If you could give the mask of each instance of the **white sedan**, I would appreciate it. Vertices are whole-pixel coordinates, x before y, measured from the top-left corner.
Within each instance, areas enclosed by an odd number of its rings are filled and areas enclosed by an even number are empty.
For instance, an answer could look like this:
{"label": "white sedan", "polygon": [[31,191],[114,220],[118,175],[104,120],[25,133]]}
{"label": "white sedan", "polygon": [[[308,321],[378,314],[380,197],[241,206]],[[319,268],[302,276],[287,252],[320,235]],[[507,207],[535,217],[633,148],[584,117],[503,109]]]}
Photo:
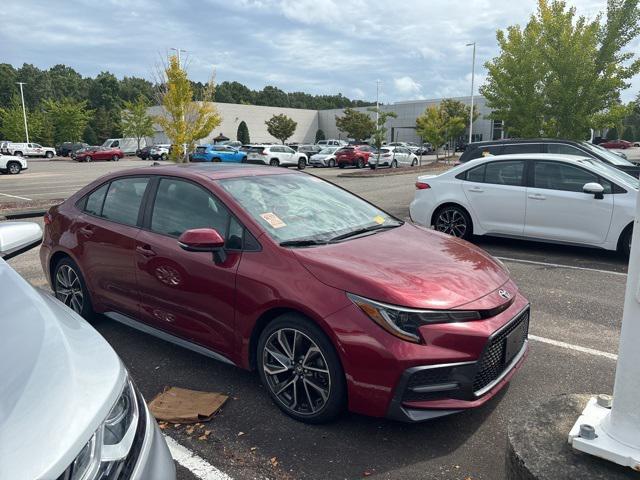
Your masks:
{"label": "white sedan", "polygon": [[486,157],[468,162],[439,175],[419,176],[414,199],[410,206],[410,216],[415,223],[463,238],[469,238],[472,234],[534,239],[540,241],[596,247],[629,253],[639,183],[637,179],[598,160],[568,155],[546,154],[523,154]]}

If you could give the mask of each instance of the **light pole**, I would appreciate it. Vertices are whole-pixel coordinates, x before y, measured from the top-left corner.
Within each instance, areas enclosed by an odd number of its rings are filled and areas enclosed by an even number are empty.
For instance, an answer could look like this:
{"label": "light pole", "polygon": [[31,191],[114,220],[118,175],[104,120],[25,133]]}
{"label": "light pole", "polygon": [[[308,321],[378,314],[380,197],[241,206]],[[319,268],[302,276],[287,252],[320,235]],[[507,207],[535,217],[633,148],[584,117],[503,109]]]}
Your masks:
{"label": "light pole", "polygon": [[569,441],[575,449],[640,471],[640,411],[638,407],[638,395],[640,391],[640,350],[638,346],[640,331],[640,192],[636,201],[636,209],[628,271],[621,331],[613,394],[613,398],[603,395],[591,399],[569,434]]}
{"label": "light pole", "polygon": [[24,101],[23,86],[26,82],[16,82],[20,87],[21,96],[23,112],[24,123],[26,138],[26,142],[29,143],[29,138],[27,121],[25,103]]}
{"label": "light pole", "polygon": [[182,66],[181,65],[181,52],[183,53],[187,53],[187,51],[183,49],[172,47],[169,49],[177,52],[178,63],[178,67]]}
{"label": "light pole", "polygon": [[476,46],[476,42],[466,44],[466,46],[473,46],[472,68],[471,87],[471,106],[470,110],[469,139],[468,143],[472,143],[473,127],[474,100],[474,86],[475,68]]}

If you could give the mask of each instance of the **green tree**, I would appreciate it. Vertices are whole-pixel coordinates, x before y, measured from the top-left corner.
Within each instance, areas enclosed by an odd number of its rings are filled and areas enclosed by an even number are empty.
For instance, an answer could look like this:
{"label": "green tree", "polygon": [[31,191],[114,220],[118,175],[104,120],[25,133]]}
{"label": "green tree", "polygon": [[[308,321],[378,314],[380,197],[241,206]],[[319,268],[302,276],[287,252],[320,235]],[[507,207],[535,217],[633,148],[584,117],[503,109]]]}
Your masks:
{"label": "green tree", "polygon": [[147,101],[145,97],[141,95],[135,102],[125,101],[121,120],[122,134],[126,137],[136,138],[137,142],[137,148],[140,149],[140,143],[142,138],[149,137],[154,134],[153,123],[152,117],[148,115],[147,111],[148,107]]}
{"label": "green tree", "polygon": [[0,107],[8,107],[10,104],[13,96],[19,91],[18,87],[15,83],[17,80],[17,73],[13,66],[3,62],[0,66]]}
{"label": "green tree", "polygon": [[623,140],[632,141],[636,140],[635,139],[634,131],[633,127],[629,125],[625,127],[622,137]]}
{"label": "green tree", "polygon": [[416,131],[418,135],[432,144],[436,153],[436,159],[438,159],[438,150],[444,141],[445,139],[447,124],[447,120],[440,107],[433,106],[427,108],[423,114],[416,119]]}
{"label": "green tree", "polygon": [[[161,94],[163,113],[154,118],[162,128],[172,144],[186,147],[187,151],[191,151],[195,146],[195,142],[209,135],[213,129],[221,123],[221,118],[212,102],[215,92],[213,80],[209,82],[203,96],[205,101],[197,102],[193,101],[193,91],[185,70],[179,65],[177,56],[170,56],[169,60],[162,73],[163,77],[163,83]],[[177,149],[172,149],[171,159],[178,162],[186,162],[188,158]]]}
{"label": "green tree", "polygon": [[321,140],[325,140],[326,139],[324,131],[322,129],[318,129],[316,132],[315,137],[315,143],[317,143]]}
{"label": "green tree", "polygon": [[48,99],[43,102],[44,109],[53,129],[53,138],[56,143],[60,143],[66,141],[76,142],[82,139],[86,127],[94,112],[87,107],[87,101],[76,101],[68,98],[64,98],[59,100]]}
{"label": "green tree", "polygon": [[[470,108],[471,107],[457,100],[449,99],[444,99],[441,103],[439,107],[445,120],[445,135],[449,145],[453,147],[459,138],[465,133],[465,129],[469,128]],[[474,120],[479,116],[478,112],[474,105]],[[454,152],[455,157],[455,148],[453,148]]]}
{"label": "green tree", "polygon": [[513,26],[496,33],[501,54],[485,65],[488,71],[487,83],[480,89],[493,111],[491,118],[504,120],[510,135],[523,137],[543,134],[555,137],[581,139],[594,124],[597,115],[618,101],[619,93],[628,86],[628,82],[640,69],[640,61],[633,59],[634,53],[620,53],[640,34],[640,11],[637,0],[608,0],[606,15],[601,14],[592,20],[576,15],[575,8],[568,8],[562,0],[539,0],[538,9],[524,28]]}
{"label": "green tree", "polygon": [[375,121],[376,128],[372,136],[373,144],[377,148],[376,161],[372,164],[370,163],[371,168],[376,168],[379,162],[380,154],[380,150],[386,139],[387,128],[384,126],[389,118],[397,118],[397,114],[394,112],[384,112],[379,109],[381,108],[372,107],[367,110],[378,114],[377,124]]}
{"label": "green tree", "polygon": [[606,139],[609,140],[617,140],[619,137],[618,129],[615,127],[611,127],[613,128],[608,129],[606,135]]}
{"label": "green tree", "polygon": [[241,121],[238,127],[237,132],[237,140],[246,145],[251,143],[250,141],[250,137],[248,127],[246,123],[247,122]]}
{"label": "green tree", "polygon": [[348,107],[344,110],[344,114],[341,116],[335,116],[336,125],[339,130],[347,134],[351,138],[357,141],[361,141],[371,136],[376,131],[376,122],[367,113],[361,112]]}
{"label": "green tree", "polygon": [[284,144],[286,140],[292,136],[296,130],[297,124],[293,119],[283,114],[279,114],[277,115],[273,115],[269,120],[265,122],[269,134],[280,141]]}

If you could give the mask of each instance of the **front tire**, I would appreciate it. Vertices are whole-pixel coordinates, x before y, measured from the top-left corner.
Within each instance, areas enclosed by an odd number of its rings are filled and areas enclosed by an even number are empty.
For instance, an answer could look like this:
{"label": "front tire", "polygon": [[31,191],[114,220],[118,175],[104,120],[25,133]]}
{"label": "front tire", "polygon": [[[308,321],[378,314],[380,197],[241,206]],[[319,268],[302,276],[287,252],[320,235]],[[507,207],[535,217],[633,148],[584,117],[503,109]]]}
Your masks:
{"label": "front tire", "polygon": [[620,238],[618,245],[618,250],[625,258],[629,258],[630,254],[632,241],[633,231],[633,225],[629,225],[623,232]]}
{"label": "front tire", "polygon": [[271,159],[269,163],[270,166],[274,167],[278,167],[280,162],[279,161],[278,159]]}
{"label": "front tire", "polygon": [[338,356],[331,342],[317,325],[302,315],[291,313],[282,315],[267,325],[261,334],[258,342],[257,359],[259,373],[263,384],[278,407],[287,414],[298,421],[314,424],[325,423],[335,418],[346,408],[346,383],[344,373]]}
{"label": "front tire", "polygon": [[358,158],[357,161],[356,168],[360,169],[364,167],[364,160],[362,158]]}
{"label": "front tire", "polygon": [[46,151],[45,157],[48,159],[54,158],[52,157],[54,156],[52,152],[48,151],[47,153]]}
{"label": "front tire", "polygon": [[52,277],[52,283],[55,296],[62,302],[88,321],[93,313],[92,304],[90,298],[84,279],[77,264],[70,258],[67,257],[60,260],[55,266]]}
{"label": "front tire", "polygon": [[20,173],[22,168],[21,167],[20,163],[13,161],[15,162],[9,162],[7,165],[7,172],[10,174],[15,175]]}
{"label": "front tire", "polygon": [[112,157],[112,161],[117,162],[115,161],[119,161],[119,159],[118,155],[113,155]]}
{"label": "front tire", "polygon": [[398,167],[398,164],[396,160],[393,160],[391,163],[391,168],[395,168],[394,169]]}
{"label": "front tire", "polygon": [[459,238],[466,239],[470,238],[472,234],[472,224],[471,219],[467,212],[462,208],[456,205],[449,205],[439,209],[434,216],[434,221],[433,223],[436,230]]}
{"label": "front tire", "polygon": [[92,161],[92,157],[91,156],[87,156],[86,158],[85,156],[85,160],[86,162],[90,162]]}
{"label": "front tire", "polygon": [[330,161],[329,159],[328,166],[330,168],[334,168],[335,166],[335,160],[331,159]]}
{"label": "front tire", "polygon": [[306,166],[306,159],[303,158],[299,158],[297,166],[298,170],[303,170]]}

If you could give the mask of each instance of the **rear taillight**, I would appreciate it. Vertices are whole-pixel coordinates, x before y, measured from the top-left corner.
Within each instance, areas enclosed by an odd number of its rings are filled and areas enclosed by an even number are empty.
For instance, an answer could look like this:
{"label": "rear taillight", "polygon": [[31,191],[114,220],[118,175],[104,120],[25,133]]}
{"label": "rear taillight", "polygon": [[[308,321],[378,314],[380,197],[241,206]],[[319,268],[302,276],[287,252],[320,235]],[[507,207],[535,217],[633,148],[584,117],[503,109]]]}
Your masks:
{"label": "rear taillight", "polygon": [[45,225],[49,225],[52,223],[53,219],[51,214],[47,212],[44,216],[44,223]]}
{"label": "rear taillight", "polygon": [[428,183],[422,182],[417,182],[415,183],[416,189],[421,190],[426,189],[430,189],[431,187]]}

